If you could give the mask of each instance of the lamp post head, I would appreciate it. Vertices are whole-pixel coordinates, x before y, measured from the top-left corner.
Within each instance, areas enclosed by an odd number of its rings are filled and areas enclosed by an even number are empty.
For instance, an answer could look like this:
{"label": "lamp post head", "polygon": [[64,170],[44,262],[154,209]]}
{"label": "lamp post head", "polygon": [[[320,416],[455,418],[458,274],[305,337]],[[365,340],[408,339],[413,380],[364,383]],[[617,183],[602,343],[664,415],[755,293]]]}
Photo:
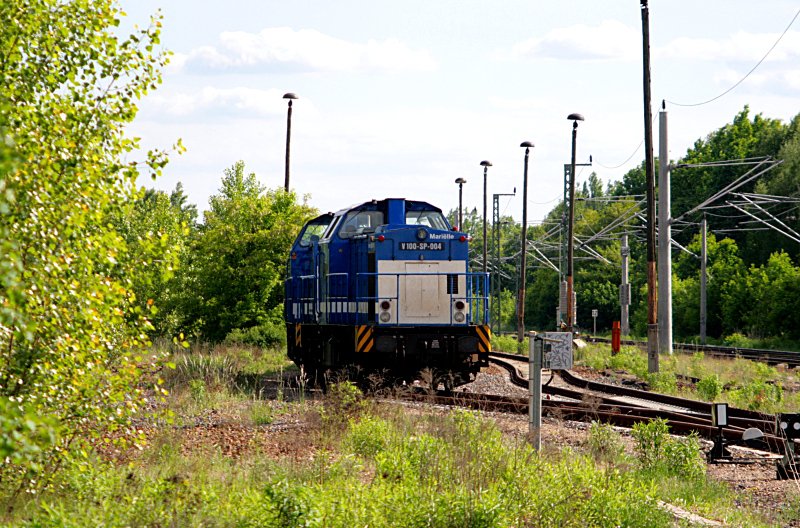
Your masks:
{"label": "lamp post head", "polygon": [[534,147],[534,144],[531,142],[529,141],[525,141],[521,143],[520,146],[521,147],[529,148]]}
{"label": "lamp post head", "polygon": [[576,113],[573,113],[569,115],[567,119],[569,120],[578,121],[584,121],[584,117],[580,114]]}
{"label": "lamp post head", "polygon": [[285,93],[282,98],[285,99],[294,100],[299,98],[296,94],[292,93]]}
{"label": "lamp post head", "polygon": [[493,166],[491,162],[487,160],[483,160],[485,161],[481,161],[480,164],[481,166],[488,167]]}
{"label": "lamp post head", "polygon": [[467,180],[461,177],[460,177],[456,179],[455,182],[456,183],[460,185],[467,183]]}

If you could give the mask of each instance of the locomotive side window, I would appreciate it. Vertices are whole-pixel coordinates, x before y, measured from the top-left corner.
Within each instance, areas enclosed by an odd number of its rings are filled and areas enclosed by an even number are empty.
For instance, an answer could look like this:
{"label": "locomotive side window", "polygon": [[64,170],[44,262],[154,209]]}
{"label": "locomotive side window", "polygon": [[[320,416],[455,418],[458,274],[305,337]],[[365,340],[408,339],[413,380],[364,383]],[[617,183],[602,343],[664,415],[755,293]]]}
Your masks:
{"label": "locomotive side window", "polygon": [[430,227],[437,230],[448,230],[446,222],[442,214],[438,211],[428,210],[430,211],[407,211],[405,220],[407,225],[420,225]]}
{"label": "locomotive side window", "polygon": [[332,219],[330,215],[325,215],[310,221],[306,226],[300,240],[299,245],[303,247],[308,247],[311,243],[314,236],[318,241],[330,224]]}
{"label": "locomotive side window", "polygon": [[384,224],[384,216],[382,211],[361,211],[353,211],[349,212],[342,223],[339,233],[340,238],[349,238],[355,235],[372,232],[379,226]]}

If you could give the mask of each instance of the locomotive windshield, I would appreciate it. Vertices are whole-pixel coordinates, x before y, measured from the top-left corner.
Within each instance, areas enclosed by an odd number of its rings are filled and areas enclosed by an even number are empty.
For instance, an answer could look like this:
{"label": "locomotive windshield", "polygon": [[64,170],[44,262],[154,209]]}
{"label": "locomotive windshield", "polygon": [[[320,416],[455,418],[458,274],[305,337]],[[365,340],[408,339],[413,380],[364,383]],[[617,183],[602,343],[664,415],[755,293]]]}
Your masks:
{"label": "locomotive windshield", "polygon": [[448,230],[447,224],[441,212],[432,210],[424,211],[406,211],[406,224],[411,225],[420,225],[430,227],[437,230]]}
{"label": "locomotive windshield", "polygon": [[332,221],[332,216],[328,214],[316,218],[308,222],[299,241],[299,245],[305,247],[310,245],[314,236],[318,241]]}
{"label": "locomotive windshield", "polygon": [[371,211],[361,210],[359,211],[351,211],[346,215],[339,232],[339,236],[345,239],[360,234],[374,232],[377,227],[384,224],[384,216],[382,211]]}

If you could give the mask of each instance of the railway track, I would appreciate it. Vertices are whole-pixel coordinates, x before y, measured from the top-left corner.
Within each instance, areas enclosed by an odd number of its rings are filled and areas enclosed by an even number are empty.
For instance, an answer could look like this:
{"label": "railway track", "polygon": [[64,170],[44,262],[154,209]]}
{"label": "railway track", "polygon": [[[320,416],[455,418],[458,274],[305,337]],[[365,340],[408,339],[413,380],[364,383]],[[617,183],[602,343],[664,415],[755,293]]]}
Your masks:
{"label": "railway track", "polygon": [[[673,432],[680,434],[697,433],[700,437],[710,439],[716,437],[719,429],[711,424],[711,404],[694,400],[590,381],[577,377],[567,371],[560,371],[559,376],[567,387],[545,384],[542,392],[550,397],[542,401],[543,414],[571,420],[584,421],[595,420],[630,428],[637,423],[659,418],[666,419]],[[412,394],[410,399],[446,405],[455,405],[491,411],[510,412],[524,414],[528,413],[528,399],[481,394],[436,392],[429,394]],[[775,416],[729,406],[728,426],[723,429],[725,438],[731,442],[741,442],[746,429],[756,428],[764,432],[763,447],[772,452],[782,454],[785,450],[785,441],[775,433]],[[508,371],[512,384],[527,388],[528,380],[519,374],[518,367],[510,361],[526,361],[524,357],[493,352],[489,360]]]}
{"label": "railway track", "polygon": [[[800,352],[746,348],[712,345],[702,345],[690,343],[675,343],[673,346],[675,350],[680,350],[688,353],[701,351],[708,355],[731,358],[740,357],[742,358],[766,363],[770,365],[785,364],[792,367],[796,367],[800,366]],[[630,340],[622,340],[620,344],[635,346],[642,348],[646,347],[646,342]],[[596,337],[585,337],[584,339],[590,342],[601,343],[611,343],[611,339]]]}

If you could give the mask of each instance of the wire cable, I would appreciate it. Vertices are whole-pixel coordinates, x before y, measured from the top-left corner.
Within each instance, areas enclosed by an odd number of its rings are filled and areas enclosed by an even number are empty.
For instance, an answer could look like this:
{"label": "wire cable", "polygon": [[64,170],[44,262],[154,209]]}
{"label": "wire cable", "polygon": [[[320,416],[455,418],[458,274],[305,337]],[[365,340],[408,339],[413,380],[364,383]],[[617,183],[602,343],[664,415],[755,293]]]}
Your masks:
{"label": "wire cable", "polygon": [[754,72],[766,59],[775,48],[792,26],[800,14],[800,8],[798,10],[783,32],[766,53],[747,74],[732,86],[720,94],[706,101],[695,103],[679,103],[667,100],[667,102],[675,106],[688,107],[692,107],[701,106],[712,102],[724,96],[736,88]]}

